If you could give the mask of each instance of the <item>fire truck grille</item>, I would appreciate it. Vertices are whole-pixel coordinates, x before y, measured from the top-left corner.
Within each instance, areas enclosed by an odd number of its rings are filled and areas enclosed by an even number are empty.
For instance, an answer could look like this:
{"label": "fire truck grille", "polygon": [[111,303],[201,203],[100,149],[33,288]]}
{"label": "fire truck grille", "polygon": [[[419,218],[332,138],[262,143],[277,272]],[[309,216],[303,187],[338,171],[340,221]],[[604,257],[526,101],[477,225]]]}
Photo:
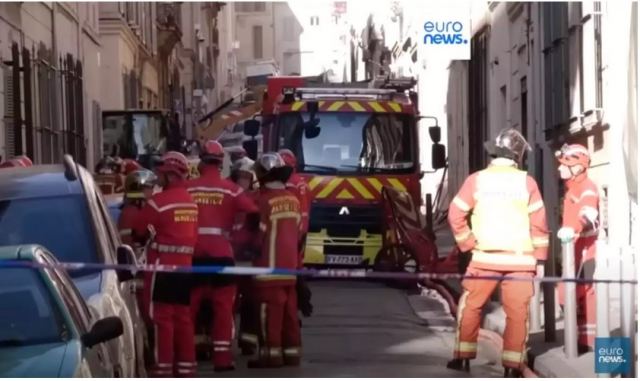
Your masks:
{"label": "fire truck grille", "polygon": [[319,232],[322,228],[326,229],[329,236],[334,237],[358,237],[362,229],[366,230],[369,234],[381,234],[382,217],[381,206],[377,204],[369,206],[317,205],[313,205],[311,209],[310,220],[310,232]]}

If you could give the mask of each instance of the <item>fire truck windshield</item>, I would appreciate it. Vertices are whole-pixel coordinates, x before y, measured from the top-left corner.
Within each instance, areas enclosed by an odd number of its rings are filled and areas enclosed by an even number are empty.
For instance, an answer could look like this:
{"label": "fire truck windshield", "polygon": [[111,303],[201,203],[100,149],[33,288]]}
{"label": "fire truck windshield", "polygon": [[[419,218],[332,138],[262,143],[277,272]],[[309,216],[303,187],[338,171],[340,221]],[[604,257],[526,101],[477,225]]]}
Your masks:
{"label": "fire truck windshield", "polygon": [[[361,172],[410,173],[415,169],[416,154],[415,149],[415,120],[410,115],[396,113],[328,112],[318,112],[311,122],[309,113],[282,113],[278,120],[278,148],[290,148],[298,158],[298,170],[302,172],[356,173]],[[312,134],[305,134],[305,129],[316,129],[320,133]]]}

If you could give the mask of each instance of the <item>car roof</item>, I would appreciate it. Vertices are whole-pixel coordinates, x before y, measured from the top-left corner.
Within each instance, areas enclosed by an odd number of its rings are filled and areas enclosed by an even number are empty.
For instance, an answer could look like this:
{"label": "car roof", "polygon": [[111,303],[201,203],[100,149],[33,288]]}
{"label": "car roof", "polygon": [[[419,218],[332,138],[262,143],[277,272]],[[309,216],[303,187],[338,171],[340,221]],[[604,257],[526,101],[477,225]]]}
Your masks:
{"label": "car roof", "polygon": [[[35,254],[38,250],[42,250],[46,252],[40,245],[34,244],[30,244],[28,245],[22,245],[4,246],[0,247],[0,259],[5,260],[34,260]],[[51,256],[54,260],[56,259],[52,256]]]}
{"label": "car roof", "polygon": [[[25,168],[6,168],[0,169],[0,200],[18,199],[37,198],[50,196],[73,195],[84,194],[82,185],[75,176],[69,176],[63,165],[38,165]],[[86,179],[86,171],[82,167],[83,179]]]}

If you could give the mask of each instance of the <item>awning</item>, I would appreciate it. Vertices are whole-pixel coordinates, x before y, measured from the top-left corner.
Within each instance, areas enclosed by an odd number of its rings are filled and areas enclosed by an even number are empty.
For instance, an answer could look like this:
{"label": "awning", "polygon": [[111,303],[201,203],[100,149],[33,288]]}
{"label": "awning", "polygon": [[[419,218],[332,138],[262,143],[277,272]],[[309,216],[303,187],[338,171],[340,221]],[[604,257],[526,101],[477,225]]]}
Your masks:
{"label": "awning", "polygon": [[261,103],[255,102],[257,103],[241,104],[233,104],[216,115],[206,124],[201,124],[197,129],[197,134],[199,139],[202,140],[217,139],[225,128],[231,126],[240,121],[253,117],[253,115],[261,111]]}

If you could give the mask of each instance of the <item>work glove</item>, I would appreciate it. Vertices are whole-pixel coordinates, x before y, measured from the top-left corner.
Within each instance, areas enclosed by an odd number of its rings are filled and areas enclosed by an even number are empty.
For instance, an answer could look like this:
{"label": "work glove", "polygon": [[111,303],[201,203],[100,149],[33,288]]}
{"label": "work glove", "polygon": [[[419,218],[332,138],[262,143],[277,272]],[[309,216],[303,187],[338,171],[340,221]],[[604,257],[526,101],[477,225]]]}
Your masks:
{"label": "work glove", "polygon": [[575,238],[575,232],[573,228],[569,227],[563,227],[558,231],[557,235],[560,240],[564,242],[565,241],[569,241]]}

